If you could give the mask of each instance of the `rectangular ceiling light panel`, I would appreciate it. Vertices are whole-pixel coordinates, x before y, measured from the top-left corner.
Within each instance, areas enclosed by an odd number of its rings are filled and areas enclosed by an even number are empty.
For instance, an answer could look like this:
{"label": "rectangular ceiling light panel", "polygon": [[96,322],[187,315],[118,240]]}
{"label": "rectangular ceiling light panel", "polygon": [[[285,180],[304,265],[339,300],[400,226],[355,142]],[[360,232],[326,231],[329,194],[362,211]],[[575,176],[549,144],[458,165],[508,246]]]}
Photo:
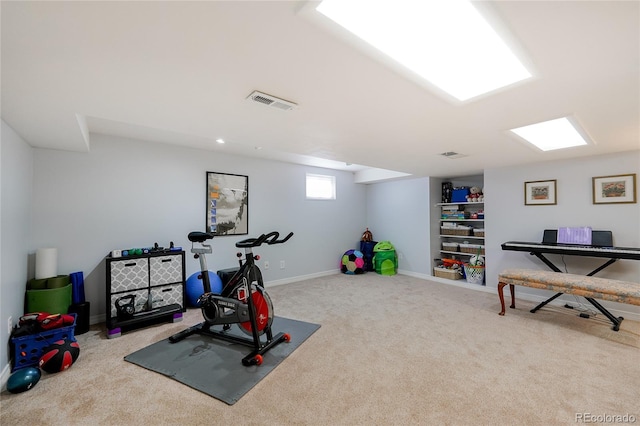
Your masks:
{"label": "rectangular ceiling light panel", "polygon": [[469,1],[459,0],[428,1],[414,0],[324,0],[316,9],[321,13],[406,67],[461,101],[475,97],[529,78],[531,74]]}
{"label": "rectangular ceiling light panel", "polygon": [[512,129],[511,131],[543,151],[547,151],[585,145],[588,144],[586,140],[571,121],[566,117],[561,118]]}

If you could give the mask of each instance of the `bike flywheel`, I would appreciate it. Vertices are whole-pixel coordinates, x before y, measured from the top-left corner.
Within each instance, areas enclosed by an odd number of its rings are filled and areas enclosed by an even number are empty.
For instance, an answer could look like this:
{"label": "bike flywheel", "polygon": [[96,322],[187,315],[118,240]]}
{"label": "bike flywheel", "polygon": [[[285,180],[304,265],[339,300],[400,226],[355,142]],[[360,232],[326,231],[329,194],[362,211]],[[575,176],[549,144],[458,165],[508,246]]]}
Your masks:
{"label": "bike flywheel", "polygon": [[[256,284],[251,284],[251,295],[255,310],[257,330],[259,335],[264,334],[266,328],[271,326],[273,319],[273,305],[269,296],[263,288]],[[252,325],[250,320],[245,322],[238,323],[239,328],[245,333],[252,336]]]}

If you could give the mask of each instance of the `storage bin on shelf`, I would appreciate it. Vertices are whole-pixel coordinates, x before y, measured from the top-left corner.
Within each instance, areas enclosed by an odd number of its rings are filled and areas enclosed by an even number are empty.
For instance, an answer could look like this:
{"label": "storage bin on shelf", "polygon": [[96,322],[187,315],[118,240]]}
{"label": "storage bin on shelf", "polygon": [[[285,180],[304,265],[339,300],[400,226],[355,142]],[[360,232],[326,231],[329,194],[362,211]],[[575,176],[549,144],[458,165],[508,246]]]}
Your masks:
{"label": "storage bin on shelf", "polygon": [[484,245],[472,244],[467,244],[463,243],[459,245],[460,248],[460,252],[471,254],[477,254],[484,255],[485,253],[485,249]]}
{"label": "storage bin on shelf", "polygon": [[446,251],[450,251],[457,252],[459,251],[459,247],[458,243],[452,242],[443,242],[442,245],[442,249]]}
{"label": "storage bin on shelf", "polygon": [[449,225],[445,226],[441,226],[441,235],[445,235],[466,236],[470,236],[473,228],[469,226],[462,225],[452,226]]}
{"label": "storage bin on shelf", "polygon": [[461,187],[457,188],[454,188],[452,192],[452,199],[451,199],[453,203],[467,202],[467,198],[466,197],[470,195],[470,188],[468,187]]}
{"label": "storage bin on shelf", "polygon": [[484,228],[474,228],[473,231],[474,236],[479,237],[484,237],[485,233]]}
{"label": "storage bin on shelf", "polygon": [[74,320],[72,325],[49,330],[38,333],[12,338],[10,340],[11,350],[13,354],[12,372],[22,368],[37,366],[40,358],[45,351],[43,350],[58,340],[67,339],[73,342],[77,341],[74,334],[78,314],[72,313]]}
{"label": "storage bin on shelf", "polygon": [[451,269],[438,267],[434,267],[434,276],[436,277],[445,278],[449,279],[456,280],[462,279],[462,276],[461,269]]}

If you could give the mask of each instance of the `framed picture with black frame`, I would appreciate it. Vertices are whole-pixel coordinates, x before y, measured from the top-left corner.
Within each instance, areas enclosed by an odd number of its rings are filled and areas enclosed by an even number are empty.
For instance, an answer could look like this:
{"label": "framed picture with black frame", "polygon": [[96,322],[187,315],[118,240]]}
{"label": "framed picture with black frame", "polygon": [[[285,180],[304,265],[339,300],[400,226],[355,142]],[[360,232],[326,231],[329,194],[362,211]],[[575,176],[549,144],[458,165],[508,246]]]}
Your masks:
{"label": "framed picture with black frame", "polygon": [[556,180],[547,180],[545,181],[533,181],[525,182],[524,186],[525,196],[525,205],[557,205],[557,197]]}
{"label": "framed picture with black frame", "polygon": [[206,172],[206,231],[218,236],[229,235],[244,235],[248,234],[248,176],[215,172]]}

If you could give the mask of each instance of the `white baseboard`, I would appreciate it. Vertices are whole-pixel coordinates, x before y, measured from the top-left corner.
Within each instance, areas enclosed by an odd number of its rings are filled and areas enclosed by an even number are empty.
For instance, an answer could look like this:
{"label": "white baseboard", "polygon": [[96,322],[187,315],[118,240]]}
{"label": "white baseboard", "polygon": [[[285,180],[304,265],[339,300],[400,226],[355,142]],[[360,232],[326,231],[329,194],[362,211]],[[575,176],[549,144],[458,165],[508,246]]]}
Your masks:
{"label": "white baseboard", "polygon": [[8,365],[5,365],[0,376],[1,390],[4,391],[6,390],[6,384],[10,375],[11,369],[11,368],[10,364],[6,364]]}
{"label": "white baseboard", "polygon": [[[297,282],[309,279],[316,278],[324,276],[332,275],[341,272],[333,270],[306,275],[293,277],[290,278],[265,282],[265,288],[281,285]],[[97,315],[90,315],[90,324],[92,325],[105,322],[106,320],[106,314],[101,314]]]}
{"label": "white baseboard", "polygon": [[269,281],[265,282],[265,288],[267,288],[281,285],[293,283],[310,279],[338,274],[341,272],[338,270],[331,270],[327,271],[311,274],[299,276],[278,280]]}

